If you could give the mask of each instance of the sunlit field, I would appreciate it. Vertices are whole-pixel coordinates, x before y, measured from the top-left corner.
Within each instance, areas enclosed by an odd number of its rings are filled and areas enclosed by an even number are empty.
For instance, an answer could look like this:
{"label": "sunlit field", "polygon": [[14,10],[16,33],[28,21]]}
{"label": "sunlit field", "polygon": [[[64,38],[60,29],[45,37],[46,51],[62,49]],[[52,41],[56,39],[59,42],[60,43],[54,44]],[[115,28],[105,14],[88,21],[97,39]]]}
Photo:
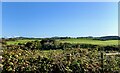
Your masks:
{"label": "sunlit field", "polygon": [[[105,46],[108,45],[118,45],[118,40],[109,40],[103,41],[99,40],[87,39],[66,39],[62,40],[59,40],[60,42],[65,43],[65,42],[68,43],[77,43],[84,44],[88,44],[101,45]],[[31,41],[36,41],[33,39],[23,39],[23,40],[9,41],[6,43],[9,45],[13,44],[12,45],[20,43],[25,43]],[[40,40],[39,39],[39,41],[40,41]]]}
{"label": "sunlit field", "polygon": [[61,42],[74,43],[89,44],[101,45],[105,45],[103,46],[108,45],[118,45],[118,40],[110,40],[102,41],[98,40],[86,39],[64,39],[66,40],[62,40]]}

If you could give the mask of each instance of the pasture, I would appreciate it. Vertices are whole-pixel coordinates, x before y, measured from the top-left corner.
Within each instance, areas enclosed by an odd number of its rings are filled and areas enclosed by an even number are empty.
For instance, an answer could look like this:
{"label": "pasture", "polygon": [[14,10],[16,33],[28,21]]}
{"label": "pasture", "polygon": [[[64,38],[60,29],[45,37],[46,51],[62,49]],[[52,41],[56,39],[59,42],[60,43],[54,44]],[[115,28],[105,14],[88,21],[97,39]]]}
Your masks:
{"label": "pasture", "polygon": [[64,39],[66,40],[62,40],[60,41],[64,43],[65,42],[70,43],[74,43],[87,44],[100,45],[106,46],[109,45],[118,45],[118,40],[108,40],[104,41],[98,40],[86,39]]}
{"label": "pasture", "polygon": [[[88,39],[82,38],[84,39],[65,39],[59,40],[59,42],[64,43],[73,43],[86,44],[100,45],[104,46],[111,45],[118,45],[118,40],[108,40],[104,41],[98,40]],[[9,41],[7,41],[7,44],[10,45],[17,45],[19,43],[25,43],[31,41],[36,41],[33,39],[23,39],[23,40]],[[39,41],[40,41],[40,40],[39,39]]]}
{"label": "pasture", "polygon": [[19,43],[25,43],[31,41],[36,41],[32,39],[24,39],[22,40],[11,41],[7,41],[7,45],[17,45]]}

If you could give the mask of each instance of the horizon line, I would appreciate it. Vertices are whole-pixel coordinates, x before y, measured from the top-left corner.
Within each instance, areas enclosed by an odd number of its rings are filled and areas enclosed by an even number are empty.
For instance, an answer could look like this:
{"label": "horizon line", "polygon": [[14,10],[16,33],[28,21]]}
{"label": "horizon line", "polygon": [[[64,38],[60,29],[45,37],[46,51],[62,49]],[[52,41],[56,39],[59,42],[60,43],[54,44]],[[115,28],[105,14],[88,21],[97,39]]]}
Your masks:
{"label": "horizon line", "polygon": [[1,38],[16,38],[20,37],[27,38],[47,38],[60,37],[69,37],[73,38],[82,37],[101,37],[112,36],[116,36],[120,37],[119,35],[107,35],[97,36],[93,36],[89,35],[91,36],[51,36],[47,37],[46,35],[46,37],[42,37],[30,36],[4,36],[0,37]]}

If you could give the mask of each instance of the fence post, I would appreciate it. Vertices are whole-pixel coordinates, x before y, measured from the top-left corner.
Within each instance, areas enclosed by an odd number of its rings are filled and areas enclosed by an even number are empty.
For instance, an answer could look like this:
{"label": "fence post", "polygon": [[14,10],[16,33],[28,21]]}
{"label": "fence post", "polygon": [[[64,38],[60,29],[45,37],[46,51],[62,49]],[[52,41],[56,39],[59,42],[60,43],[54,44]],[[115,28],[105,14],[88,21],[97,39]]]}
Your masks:
{"label": "fence post", "polygon": [[105,72],[104,71],[103,66],[104,68],[104,52],[103,54],[104,48],[102,46],[101,51],[101,69],[102,67],[101,73]]}

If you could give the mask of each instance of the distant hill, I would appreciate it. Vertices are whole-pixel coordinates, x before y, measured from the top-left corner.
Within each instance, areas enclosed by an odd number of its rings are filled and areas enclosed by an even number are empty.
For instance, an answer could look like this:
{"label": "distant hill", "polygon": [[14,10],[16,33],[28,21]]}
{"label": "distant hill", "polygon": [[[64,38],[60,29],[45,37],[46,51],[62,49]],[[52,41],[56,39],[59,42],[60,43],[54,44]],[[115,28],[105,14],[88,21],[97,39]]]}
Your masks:
{"label": "distant hill", "polygon": [[[107,36],[97,37],[90,36],[86,37],[50,37],[45,39],[73,39],[71,38],[78,39],[83,39],[83,38],[87,39],[100,40],[104,41],[107,40],[118,40],[119,39],[120,41],[120,37],[118,36]],[[12,40],[25,39],[30,39],[39,40],[44,39],[46,38],[41,38],[27,37],[15,37],[11,38],[2,38],[8,40]]]}
{"label": "distant hill", "polygon": [[120,40],[120,37],[118,36],[105,36],[101,37],[92,38],[95,40],[104,40],[102,41],[107,40]]}

